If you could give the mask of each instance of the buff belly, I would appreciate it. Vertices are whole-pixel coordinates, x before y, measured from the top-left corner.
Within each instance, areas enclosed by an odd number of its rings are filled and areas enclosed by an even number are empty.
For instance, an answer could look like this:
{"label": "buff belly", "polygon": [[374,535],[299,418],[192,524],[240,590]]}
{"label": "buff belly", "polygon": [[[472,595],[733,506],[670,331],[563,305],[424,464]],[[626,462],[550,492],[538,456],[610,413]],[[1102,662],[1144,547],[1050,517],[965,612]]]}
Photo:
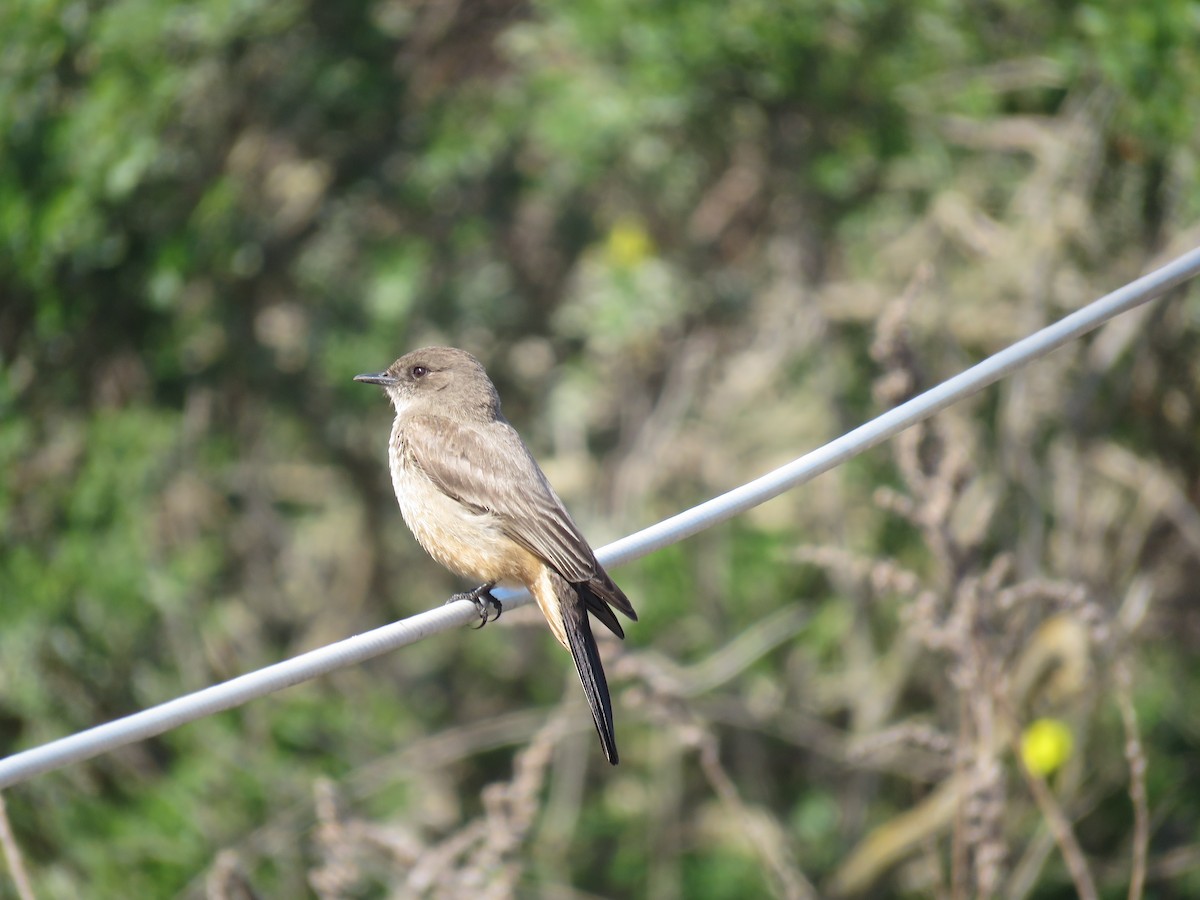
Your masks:
{"label": "buff belly", "polygon": [[422,547],[439,563],[459,575],[488,582],[527,585],[537,577],[543,565],[534,555],[504,534],[494,516],[488,513],[476,513],[445,494],[419,470],[397,466],[393,470],[393,483],[404,520]]}

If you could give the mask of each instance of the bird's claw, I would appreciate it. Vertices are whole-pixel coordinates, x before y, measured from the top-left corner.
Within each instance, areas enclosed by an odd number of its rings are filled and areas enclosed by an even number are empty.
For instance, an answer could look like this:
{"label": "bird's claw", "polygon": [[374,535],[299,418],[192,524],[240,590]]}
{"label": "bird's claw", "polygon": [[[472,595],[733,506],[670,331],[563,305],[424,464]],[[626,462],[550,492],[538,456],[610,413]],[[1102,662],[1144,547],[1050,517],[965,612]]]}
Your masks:
{"label": "bird's claw", "polygon": [[[479,586],[471,591],[455,594],[446,603],[453,603],[460,600],[465,600],[474,604],[480,617],[480,621],[476,628],[481,628],[490,621],[499,620],[503,609],[500,601],[490,593],[495,584],[489,583]],[[494,618],[489,614],[492,610],[496,611]]]}

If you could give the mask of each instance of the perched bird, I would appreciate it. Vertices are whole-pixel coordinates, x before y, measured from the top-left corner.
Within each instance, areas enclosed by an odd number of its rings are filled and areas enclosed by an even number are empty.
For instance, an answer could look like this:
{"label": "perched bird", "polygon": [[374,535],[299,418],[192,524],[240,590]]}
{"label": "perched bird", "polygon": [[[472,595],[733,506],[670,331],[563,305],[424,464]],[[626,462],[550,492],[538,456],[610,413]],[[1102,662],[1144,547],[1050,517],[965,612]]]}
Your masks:
{"label": "perched bird", "polygon": [[533,596],[557,640],[571,653],[590,707],[606,758],[615,766],[618,762],[610,695],[588,616],[589,612],[621,639],[625,636],[613,608],[635,621],[638,617],[626,596],[607,574],[519,435],[502,415],[499,395],[481,363],[467,351],[431,346],[406,354],[382,372],[357,375],[354,380],[383,386],[396,412],[389,443],[389,459],[393,484],[403,518],[423,548],[439,563],[459,575],[484,581],[476,590],[453,597],[474,601],[485,624],[490,603],[499,616],[500,606],[490,590],[497,585],[525,586]]}

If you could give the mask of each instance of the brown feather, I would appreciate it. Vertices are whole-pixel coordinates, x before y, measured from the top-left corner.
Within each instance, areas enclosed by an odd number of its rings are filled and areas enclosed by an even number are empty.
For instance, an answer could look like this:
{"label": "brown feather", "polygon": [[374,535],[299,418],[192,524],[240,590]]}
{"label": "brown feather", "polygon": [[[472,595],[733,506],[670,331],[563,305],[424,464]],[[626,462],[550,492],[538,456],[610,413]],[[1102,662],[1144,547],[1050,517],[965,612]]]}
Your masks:
{"label": "brown feather", "polygon": [[[475,513],[489,513],[496,518],[500,528],[514,541],[542,559],[569,583],[587,585],[587,594],[637,620],[632,605],[599,564],[591,548],[515,430],[503,418],[485,423],[455,421],[437,415],[418,415],[405,422],[402,437],[406,454],[441,490]],[[597,612],[601,602],[588,607],[616,634],[622,633],[615,619]]]}

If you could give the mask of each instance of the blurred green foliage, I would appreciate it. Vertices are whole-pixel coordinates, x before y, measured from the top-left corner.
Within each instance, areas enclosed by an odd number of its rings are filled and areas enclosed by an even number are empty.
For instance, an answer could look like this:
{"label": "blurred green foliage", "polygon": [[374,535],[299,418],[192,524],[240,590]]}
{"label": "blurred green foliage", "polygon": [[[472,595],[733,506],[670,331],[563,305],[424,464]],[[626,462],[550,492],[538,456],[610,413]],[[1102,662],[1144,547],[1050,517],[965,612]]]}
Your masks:
{"label": "blurred green foliage", "polygon": [[[20,0],[0,8],[0,754],[88,727],[434,604],[458,585],[417,552],[396,512],[385,470],[386,404],[350,379],[424,342],[461,344],[485,359],[516,422],[596,544],[736,484],[829,438],[905,394],[881,390],[880,372],[905,373],[914,391],[1140,272],[1158,253],[1195,244],[1200,4],[1184,0],[1156,3],[732,2],[296,2],[292,0]],[[975,464],[941,525],[924,529],[880,500],[898,491],[920,509],[945,470],[932,450],[924,474],[882,451],[750,516],[615,572],[641,613],[620,660],[611,654],[623,766],[604,772],[582,725],[543,763],[545,809],[515,848],[518,896],[547,895],[568,884],[592,895],[716,898],[792,892],[788,865],[832,891],[872,829],[917,806],[953,773],[910,760],[866,766],[845,741],[915,725],[962,738],[960,680],[886,565],[906,567],[949,604],[1001,554],[1012,555],[1014,578],[1079,584],[1130,655],[1154,814],[1150,877],[1185,896],[1199,876],[1169,864],[1200,841],[1192,756],[1200,719],[1186,701],[1195,680],[1195,507],[1200,494],[1200,343],[1194,294],[1008,384],[954,419]],[[221,850],[265,896],[403,896],[403,841],[431,844],[489,808],[480,798],[561,702],[580,723],[565,661],[541,629],[515,624],[441,638],[7,791],[17,841],[41,897],[230,896]],[[1123,895],[1132,843],[1121,725],[1099,682],[1049,711],[1075,727],[1076,762],[1055,783],[1106,895]],[[1075,887],[1058,857],[1032,848],[1041,817],[1002,747],[1006,832],[1037,897],[1070,896]],[[949,826],[869,881],[882,896],[930,896],[953,867]],[[873,344],[895,296],[912,296],[906,363],[882,361]],[[1058,608],[1047,600],[993,656],[1014,668]],[[967,534],[977,498],[994,515],[960,555],[940,553],[935,534]],[[807,616],[777,642],[754,629],[795,603]],[[820,547],[875,561],[877,578],[860,580]],[[656,706],[673,677],[711,687]],[[363,853],[337,883],[333,847]],[[343,804],[341,821],[320,812],[328,784]],[[1149,584],[1151,612],[1136,616],[1129,598]],[[982,849],[967,867],[985,884]]]}

